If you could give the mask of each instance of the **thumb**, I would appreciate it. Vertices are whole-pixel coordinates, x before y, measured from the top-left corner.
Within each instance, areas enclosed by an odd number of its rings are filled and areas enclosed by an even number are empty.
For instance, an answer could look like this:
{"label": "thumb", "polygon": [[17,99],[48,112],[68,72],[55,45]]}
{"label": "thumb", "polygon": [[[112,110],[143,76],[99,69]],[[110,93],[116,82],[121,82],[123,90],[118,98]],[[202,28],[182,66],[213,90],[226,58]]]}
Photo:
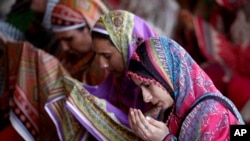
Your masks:
{"label": "thumb", "polygon": [[146,118],[149,123],[154,126],[158,128],[163,128],[161,127],[166,126],[165,123],[161,122],[163,121],[158,121],[148,116]]}

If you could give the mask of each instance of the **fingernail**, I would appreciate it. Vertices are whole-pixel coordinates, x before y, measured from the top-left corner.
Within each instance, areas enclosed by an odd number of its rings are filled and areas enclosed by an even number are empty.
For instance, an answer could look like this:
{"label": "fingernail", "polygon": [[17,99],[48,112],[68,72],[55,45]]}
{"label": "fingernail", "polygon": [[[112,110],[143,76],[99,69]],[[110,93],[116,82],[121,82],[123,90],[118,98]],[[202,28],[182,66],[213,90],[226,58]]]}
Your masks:
{"label": "fingernail", "polygon": [[146,116],[146,120],[148,120],[149,122],[150,118],[149,116],[148,116]]}

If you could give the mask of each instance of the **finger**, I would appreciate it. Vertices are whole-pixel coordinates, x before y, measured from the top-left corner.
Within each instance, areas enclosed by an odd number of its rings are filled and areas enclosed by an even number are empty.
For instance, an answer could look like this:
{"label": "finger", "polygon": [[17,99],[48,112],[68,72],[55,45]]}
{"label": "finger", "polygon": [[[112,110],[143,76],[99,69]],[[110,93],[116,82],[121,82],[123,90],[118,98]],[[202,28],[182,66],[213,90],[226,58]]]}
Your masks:
{"label": "finger", "polygon": [[137,125],[139,128],[139,130],[144,138],[148,137],[147,136],[147,132],[150,131],[148,129],[148,125],[143,124],[141,119],[140,116],[140,110],[136,110],[135,114],[136,116],[135,115],[136,119]]}
{"label": "finger", "polygon": [[136,124],[135,111],[134,113],[135,110],[131,108],[131,113],[130,111],[131,115],[131,121],[133,125],[137,125]]}
{"label": "finger", "polygon": [[131,112],[132,122],[134,130],[136,130],[138,133],[138,131],[141,132],[140,130],[141,130],[139,126],[140,122],[139,124],[140,121],[138,120],[137,111],[136,109],[132,109]]}
{"label": "finger", "polygon": [[148,116],[147,115],[146,119],[150,125],[152,125],[156,127],[157,128],[162,128],[166,126],[166,124],[162,122],[156,120]]}
{"label": "finger", "polygon": [[138,114],[141,122],[144,126],[144,129],[146,130],[143,130],[144,134],[146,138],[147,139],[151,139],[149,138],[153,135],[152,131],[153,132],[156,130],[155,127],[150,124],[147,120],[143,113],[139,110],[138,109]]}
{"label": "finger", "polygon": [[138,115],[141,122],[144,126],[145,127],[149,129],[150,129],[150,127],[149,123],[146,119],[142,112],[139,110],[138,111]]}
{"label": "finger", "polygon": [[137,116],[136,113],[136,109],[131,108],[129,112],[130,112],[130,116],[129,119],[130,117],[131,127],[134,131],[137,136],[144,140],[146,140],[145,137],[142,132],[140,128],[137,124],[136,117]]}
{"label": "finger", "polygon": [[132,112],[132,109],[130,107],[128,118],[129,124],[132,130],[133,129],[134,131],[134,125],[132,121],[132,114],[131,116]]}

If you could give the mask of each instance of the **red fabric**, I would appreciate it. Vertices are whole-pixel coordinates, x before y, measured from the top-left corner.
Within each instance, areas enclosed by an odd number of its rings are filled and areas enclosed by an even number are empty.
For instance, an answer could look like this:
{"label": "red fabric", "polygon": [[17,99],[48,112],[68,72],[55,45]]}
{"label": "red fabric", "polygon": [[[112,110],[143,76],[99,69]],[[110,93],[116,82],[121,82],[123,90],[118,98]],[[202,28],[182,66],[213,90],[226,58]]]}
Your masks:
{"label": "red fabric", "polygon": [[223,79],[224,75],[225,77],[225,72],[223,68],[222,68],[220,64],[216,63],[209,63],[202,67],[203,69],[212,80],[215,86],[220,90],[223,95],[227,94],[226,93],[226,90],[227,84]]}
{"label": "red fabric", "polygon": [[249,79],[250,81],[250,64],[249,66],[250,62],[250,45],[249,45],[245,48],[240,47],[242,46],[236,46],[236,51],[235,51],[237,54],[237,60],[238,58],[237,62],[238,60],[237,65],[238,63],[237,67],[237,71],[240,75],[245,77]]}
{"label": "red fabric", "polygon": [[250,99],[250,93],[249,89],[250,85],[250,79],[245,78],[240,76],[234,76],[230,82],[229,83],[227,89],[227,95],[234,103],[239,110],[241,110],[246,102]]}
{"label": "red fabric", "polygon": [[4,130],[0,131],[0,138],[1,140],[10,141],[24,141],[22,138],[11,125],[9,126],[7,126]]}
{"label": "red fabric", "polygon": [[217,3],[222,6],[228,9],[234,9],[240,6],[246,2],[248,0],[239,0],[233,1],[235,0],[231,1],[233,0],[229,1],[231,0],[216,0]]}
{"label": "red fabric", "polygon": [[[154,37],[147,40],[140,46],[138,46],[132,58],[140,58],[140,62],[131,58],[128,73],[131,77],[136,77],[142,81],[149,81],[158,83],[173,97],[175,105],[174,113],[170,115],[170,122],[165,122],[169,129],[169,132],[180,140],[185,140],[189,141],[194,140],[205,140],[222,141],[229,140],[230,135],[229,130],[231,124],[239,124],[240,122],[222,103],[226,104],[232,108],[236,108],[227,99],[220,94],[210,79],[188,54],[185,50],[180,47],[177,43],[169,39],[162,37]],[[189,109],[199,98],[208,96],[209,95],[225,100],[220,102],[213,100],[207,100],[199,101],[199,105],[196,105],[193,109]],[[172,94],[169,88],[171,84],[173,85],[174,93]]]}
{"label": "red fabric", "polygon": [[213,62],[215,61],[221,64],[228,66],[232,71],[236,71],[237,67],[237,57],[233,48],[233,45],[228,41],[226,37],[218,32],[208,23],[203,20],[199,17],[194,17],[193,19],[195,30],[197,37],[198,43],[202,53],[204,55],[208,61],[212,61]]}

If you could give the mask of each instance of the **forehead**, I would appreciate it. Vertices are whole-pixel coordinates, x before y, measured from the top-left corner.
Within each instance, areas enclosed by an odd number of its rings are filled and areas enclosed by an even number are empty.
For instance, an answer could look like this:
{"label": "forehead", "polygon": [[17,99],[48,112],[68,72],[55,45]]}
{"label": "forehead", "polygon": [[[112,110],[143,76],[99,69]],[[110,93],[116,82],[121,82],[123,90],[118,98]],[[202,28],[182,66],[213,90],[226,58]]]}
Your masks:
{"label": "forehead", "polygon": [[143,81],[132,75],[131,78],[134,82],[136,85],[140,85],[144,82]]}
{"label": "forehead", "polygon": [[69,31],[55,32],[56,39],[57,38],[59,39],[64,37],[75,36],[76,35],[78,31],[76,30],[67,30]]}
{"label": "forehead", "polygon": [[115,51],[119,52],[118,51],[115,46],[112,45],[109,40],[101,38],[94,38],[93,41],[93,50],[98,53],[109,52],[115,52],[113,51],[117,52]]}

